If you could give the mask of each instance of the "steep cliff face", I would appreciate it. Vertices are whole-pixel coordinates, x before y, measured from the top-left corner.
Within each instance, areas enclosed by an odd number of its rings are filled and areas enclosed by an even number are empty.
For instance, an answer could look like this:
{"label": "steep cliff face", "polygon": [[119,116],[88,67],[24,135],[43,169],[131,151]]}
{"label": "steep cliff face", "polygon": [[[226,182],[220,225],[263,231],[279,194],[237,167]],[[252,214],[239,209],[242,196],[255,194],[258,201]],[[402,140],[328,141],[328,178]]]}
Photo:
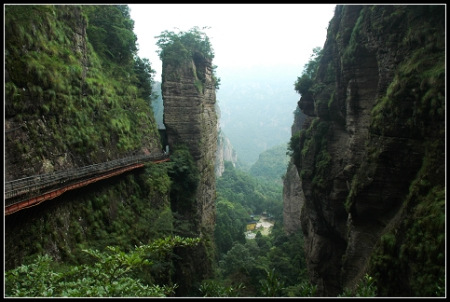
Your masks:
{"label": "steep cliff face", "polygon": [[[445,161],[445,98],[445,49],[444,6],[336,6],[335,17],[331,20],[326,41],[311,93],[302,95],[299,105],[303,112],[313,118],[311,123],[305,123],[296,138],[293,159],[300,177],[299,183],[304,195],[304,205],[299,218],[305,238],[305,250],[311,281],[318,286],[319,295],[336,296],[345,288],[353,288],[366,272],[375,277],[380,296],[416,296],[441,294],[444,282],[444,269],[445,173],[443,168]],[[420,243],[416,232],[420,230],[427,243]]]}
{"label": "steep cliff face", "polygon": [[[124,6],[6,5],[5,13],[5,181],[98,163],[124,157],[132,153],[160,153],[162,147],[153,114],[138,88],[140,82],[136,80],[132,28]],[[144,168],[92,184],[80,190],[74,190],[30,208],[5,217],[5,268],[12,269],[39,254],[49,254],[57,262],[68,264],[79,264],[87,259],[82,251],[84,247],[104,250],[107,245],[118,246],[123,250],[172,234],[174,218],[170,206],[168,164],[149,164]],[[110,56],[115,51],[109,48],[106,55],[100,52],[105,49],[105,43],[119,41],[109,39],[100,33],[127,35],[130,39],[114,45],[120,49],[122,56]],[[167,284],[174,282],[170,271],[163,271],[156,279],[156,283]],[[110,26],[112,30],[105,30],[101,25]]]}
{"label": "steep cliff face", "polygon": [[[217,147],[217,117],[215,109],[216,102],[215,87],[215,81],[212,70],[211,61],[200,55],[194,55],[193,58],[181,64],[170,64],[163,60],[162,83],[162,93],[164,105],[164,122],[167,133],[168,143],[171,149],[175,149],[180,145],[186,145],[197,166],[200,177],[196,190],[195,201],[195,213],[189,213],[191,221],[194,225],[192,232],[198,236],[212,238],[215,221],[215,167]],[[202,279],[211,272],[211,258],[206,256],[209,252],[205,246],[203,250],[197,250],[188,268],[184,263],[183,273],[198,276],[192,278],[191,282]],[[182,290],[186,290],[189,286],[186,280]]]}
{"label": "steep cliff face", "polygon": [[[133,68],[133,61],[106,63],[87,40],[88,22],[86,16],[88,8],[79,6],[16,6],[7,6],[5,26],[5,177],[7,181],[37,174],[46,173],[110,160],[126,156],[132,152],[160,152],[160,143],[154,118],[144,99],[136,99],[136,86],[131,80],[119,81],[119,77],[129,75],[120,68]],[[106,66],[114,66],[118,70],[114,71]]]}
{"label": "steep cliff face", "polygon": [[[225,162],[227,161],[231,162],[234,167],[237,162],[237,154],[232,145],[230,141],[221,130],[219,121],[217,124],[218,134],[217,151],[216,156],[215,171],[216,177],[220,177],[223,173],[225,169]],[[221,114],[220,107],[216,103],[216,108],[217,118],[220,122]]]}
{"label": "steep cliff face", "polygon": [[300,218],[301,210],[305,201],[301,180],[298,174],[297,168],[295,166],[291,161],[288,166],[283,182],[283,226],[286,233],[290,234],[296,231],[301,228]]}
{"label": "steep cliff face", "polygon": [[225,169],[225,162],[227,161],[231,162],[235,166],[237,162],[237,154],[232,145],[230,141],[223,133],[219,131],[218,138],[217,151],[215,169],[216,177],[220,177],[223,173]]}
{"label": "steep cliff face", "polygon": [[[283,180],[283,226],[286,233],[289,234],[294,232],[301,228],[300,218],[301,210],[305,202],[305,198],[302,187],[301,180],[298,173],[297,167],[295,165],[292,157],[289,162],[285,176]],[[291,134],[293,135],[301,130],[305,123],[309,125],[311,122],[311,117],[307,117],[297,106],[297,108],[294,114],[294,121],[291,127]],[[305,127],[309,127],[306,124]]]}

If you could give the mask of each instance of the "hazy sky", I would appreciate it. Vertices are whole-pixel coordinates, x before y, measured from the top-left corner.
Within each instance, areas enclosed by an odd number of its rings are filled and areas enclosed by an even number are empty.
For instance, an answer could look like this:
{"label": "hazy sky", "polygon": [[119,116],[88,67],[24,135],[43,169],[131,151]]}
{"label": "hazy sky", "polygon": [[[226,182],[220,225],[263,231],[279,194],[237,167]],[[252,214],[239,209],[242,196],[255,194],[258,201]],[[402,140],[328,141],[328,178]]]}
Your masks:
{"label": "hazy sky", "polygon": [[322,47],[326,39],[326,29],[334,13],[335,4],[129,4],[131,17],[135,22],[134,30],[138,38],[139,54],[140,58],[149,58],[152,68],[156,71],[155,80],[160,81],[162,64],[157,54],[156,37],[164,30],[175,31],[187,31],[196,25],[200,28],[206,26],[211,28],[203,30],[208,36],[215,53],[213,64],[218,66],[217,71],[219,78],[221,70],[237,67],[266,66],[275,66],[288,65],[297,69],[299,75],[308,61],[314,47]]}

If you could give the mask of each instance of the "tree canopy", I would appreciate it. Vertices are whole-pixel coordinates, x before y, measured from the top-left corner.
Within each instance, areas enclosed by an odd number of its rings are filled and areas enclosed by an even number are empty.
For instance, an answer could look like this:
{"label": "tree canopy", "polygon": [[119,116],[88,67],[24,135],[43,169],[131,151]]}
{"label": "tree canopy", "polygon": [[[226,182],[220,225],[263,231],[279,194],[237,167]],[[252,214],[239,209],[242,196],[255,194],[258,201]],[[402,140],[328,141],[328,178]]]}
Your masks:
{"label": "tree canopy", "polygon": [[322,48],[317,47],[313,49],[313,53],[310,58],[307,64],[305,64],[303,71],[301,76],[297,78],[297,80],[294,85],[297,92],[302,95],[309,93],[311,88],[313,84],[313,81],[317,72],[318,65],[320,60],[322,56]]}
{"label": "tree canopy", "polygon": [[197,27],[192,27],[188,32],[181,31],[177,33],[165,30],[158,37],[157,35],[158,40],[156,44],[160,49],[158,52],[160,59],[173,62],[181,62],[186,59],[195,57],[193,55],[200,55],[205,58],[211,60],[214,58],[214,52],[208,36]]}

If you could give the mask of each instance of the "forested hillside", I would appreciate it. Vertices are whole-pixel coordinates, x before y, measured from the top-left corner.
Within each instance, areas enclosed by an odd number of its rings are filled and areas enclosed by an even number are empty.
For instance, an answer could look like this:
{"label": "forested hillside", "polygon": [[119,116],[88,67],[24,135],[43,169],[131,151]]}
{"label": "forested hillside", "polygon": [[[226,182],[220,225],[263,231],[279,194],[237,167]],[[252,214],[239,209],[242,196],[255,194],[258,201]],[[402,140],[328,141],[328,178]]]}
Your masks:
{"label": "forested hillside", "polygon": [[[233,296],[250,297],[261,296],[265,297],[280,296],[312,296],[314,292],[307,279],[303,254],[298,252],[302,250],[303,244],[303,237],[300,231],[290,235],[286,235],[283,229],[281,184],[261,178],[255,177],[246,172],[236,169],[228,162],[225,166],[225,171],[217,181],[217,199],[216,203],[217,215],[215,233],[215,239],[218,251],[218,266],[214,279],[204,281],[200,289],[205,296]],[[244,234],[247,224],[256,217],[260,217],[263,213],[271,218],[275,223],[268,236],[262,235],[260,230],[257,231],[255,239],[246,239]],[[264,167],[264,159],[260,162]]]}
{"label": "forested hillside", "polygon": [[254,176],[265,180],[270,182],[274,182],[280,184],[282,183],[282,179],[285,173],[289,158],[287,155],[287,144],[282,144],[268,149],[260,154],[258,160],[253,164],[249,170],[249,173]]}

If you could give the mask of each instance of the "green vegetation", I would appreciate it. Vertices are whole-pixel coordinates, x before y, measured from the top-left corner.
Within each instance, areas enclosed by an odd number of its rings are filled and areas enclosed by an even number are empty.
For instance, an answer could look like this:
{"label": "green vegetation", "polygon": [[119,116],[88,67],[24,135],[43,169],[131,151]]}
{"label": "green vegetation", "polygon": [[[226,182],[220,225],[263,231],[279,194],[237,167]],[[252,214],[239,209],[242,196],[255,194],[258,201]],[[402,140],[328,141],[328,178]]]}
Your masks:
{"label": "green vegetation", "polygon": [[[303,251],[303,239],[301,231],[291,235],[286,235],[282,228],[282,195],[281,184],[266,181],[262,178],[256,178],[242,171],[235,169],[230,163],[226,162],[224,174],[217,181],[216,219],[215,238],[218,251],[218,265],[214,279],[204,280],[199,289],[199,295],[210,297],[222,297],[231,296],[250,297],[254,296],[267,297],[275,296],[288,297],[314,296],[316,289],[307,282],[305,261]],[[254,239],[245,239],[244,233],[251,214],[255,214],[255,218],[265,211],[272,216],[275,224],[268,236],[263,236],[259,231]]]}
{"label": "green vegetation", "polygon": [[370,276],[366,273],[365,275],[359,282],[354,290],[348,289],[349,288],[344,289],[343,293],[337,296],[340,297],[376,297],[377,295],[377,287],[376,287],[374,278]]}
{"label": "green vegetation", "polygon": [[[445,296],[445,175],[442,167],[445,160],[445,61],[444,16],[444,8],[437,6],[415,6],[407,9],[403,6],[393,7],[388,22],[402,26],[407,34],[402,36],[401,47],[410,51],[408,56],[398,67],[385,95],[381,96],[371,113],[373,118],[370,130],[379,135],[409,137],[421,142],[425,150],[421,168],[410,185],[408,194],[403,202],[403,220],[397,227],[383,236],[371,259],[371,271],[379,286],[380,295],[390,295],[399,293],[414,296]],[[405,275],[409,277],[399,279],[397,275]],[[384,29],[383,24],[375,24],[380,28]]]}
{"label": "green vegetation", "polygon": [[[411,7],[401,5],[397,6],[383,6],[363,7],[354,26],[339,31],[341,35],[334,38],[347,45],[340,63],[358,65],[365,56],[358,56],[363,52],[361,42],[367,31],[376,36],[386,35],[385,44],[400,43],[399,48],[403,59],[394,72],[393,80],[372,111],[372,120],[370,131],[375,136],[413,138],[426,150],[422,167],[411,184],[408,195],[402,203],[402,215],[397,226],[382,236],[371,258],[369,272],[355,290],[345,289],[341,296],[445,296],[445,249],[444,245],[445,229],[445,195],[444,176],[442,166],[444,158],[445,66],[444,11],[442,6],[417,6]],[[293,134],[288,148],[289,152],[300,171],[301,177],[310,179],[318,194],[329,187],[326,183],[326,171],[331,161],[331,157],[326,151],[326,125],[316,118],[310,128]],[[354,179],[345,206],[348,211],[369,173],[375,170],[379,164],[380,148],[369,144],[367,148],[368,156],[364,171],[360,171]],[[305,97],[314,96],[314,87],[319,87],[316,80],[305,71],[303,76],[297,80],[295,89]],[[338,114],[332,116],[336,99],[335,94],[331,92],[328,107],[334,122],[340,122]],[[324,61],[326,54],[322,53],[320,73],[326,69],[331,71],[321,75],[321,80],[331,73],[333,68]],[[321,105],[314,99],[316,113]]]}
{"label": "green vegetation", "polygon": [[157,46],[160,48],[159,55],[162,61],[168,64],[177,64],[186,63],[186,61],[192,59],[194,56],[199,55],[207,59],[212,60],[214,57],[214,52],[210,43],[209,38],[204,32],[200,31],[198,27],[195,27],[186,32],[180,31],[178,34],[167,30],[162,32],[160,36],[158,36]]}
{"label": "green vegetation", "polygon": [[[445,115],[445,48],[440,45],[441,41],[436,36],[436,40],[430,42],[426,47],[415,50],[408,60],[400,65],[392,82],[388,88],[386,93],[377,104],[372,111],[373,119],[371,129],[377,133],[389,135],[400,130],[403,136],[424,138],[436,131],[435,127],[430,125],[444,123]],[[427,34],[428,30],[423,30],[423,35]]]}
{"label": "green vegetation", "polygon": [[[420,170],[410,187],[409,193],[405,201],[405,217],[399,227],[386,234],[382,237],[379,245],[372,256],[370,262],[372,274],[379,285],[380,295],[387,295],[391,293],[409,291],[411,296],[445,296],[445,182],[444,169],[442,165],[443,156],[445,147],[443,140],[437,140],[429,144]],[[399,273],[408,274],[408,278],[397,278]]]}
{"label": "green vegetation", "polygon": [[253,164],[249,171],[251,175],[262,179],[280,184],[282,184],[282,177],[286,172],[288,162],[289,158],[286,154],[287,148],[287,144],[277,146],[273,147],[261,153],[258,160]]}
{"label": "green vegetation", "polygon": [[239,284],[235,289],[231,286],[226,286],[222,285],[216,281],[212,280],[204,280],[200,286],[199,291],[202,297],[239,297],[240,292],[246,287],[241,284]]}
{"label": "green vegetation", "polygon": [[331,123],[316,118],[313,121],[308,129],[303,129],[292,136],[287,150],[294,160],[295,165],[300,168],[300,176],[303,178],[312,179],[313,191],[318,194],[321,194],[328,189],[327,183],[328,172],[331,162],[331,157],[327,150],[328,140],[328,131]]}
{"label": "green vegetation", "polygon": [[[288,145],[288,150],[287,154],[293,158],[294,163],[300,170],[300,176],[303,178],[312,178],[313,188],[318,194],[327,188],[326,182],[327,170],[331,162],[331,157],[327,150],[328,138],[327,136],[330,123],[320,118],[315,118],[308,129],[304,129],[292,134],[290,141]],[[301,77],[298,77],[295,86],[295,90],[302,95],[302,97],[314,99],[316,94],[323,89],[323,84],[317,82],[315,79],[319,68],[319,64],[323,57],[323,50],[320,48],[315,48],[309,62],[305,66]],[[296,112],[297,119],[300,112]],[[316,108],[320,104],[315,104]],[[333,72],[328,70],[326,72]]]}
{"label": "green vegetation", "polygon": [[369,6],[363,7],[360,11],[358,18],[355,25],[351,29],[352,31],[350,35],[350,38],[342,56],[342,60],[344,64],[356,64],[358,49],[361,44],[357,42],[361,39],[361,32],[363,24],[365,21],[366,15],[369,10]]}
{"label": "green vegetation", "polygon": [[173,212],[188,213],[192,213],[195,206],[195,195],[200,178],[200,173],[194,160],[187,147],[185,146],[174,146],[171,155],[170,169],[168,173],[173,184],[172,184],[170,192],[170,198],[172,205]]}
{"label": "green vegetation", "polygon": [[[102,6],[91,5],[87,6],[6,5],[5,10],[5,36],[6,46],[5,67],[9,77],[5,84],[5,117],[12,122],[26,123],[27,141],[6,139],[9,152],[23,154],[23,144],[34,145],[27,157],[22,159],[23,165],[32,167],[38,165],[42,158],[51,158],[51,154],[70,154],[73,159],[85,163],[91,163],[113,159],[140,148],[143,144],[156,146],[159,142],[151,139],[158,136],[153,115],[148,103],[150,99],[153,71],[148,60],[137,58],[136,38],[133,32],[133,22],[129,17],[128,7],[120,5]],[[87,44],[83,39],[83,30],[87,31]],[[105,148],[111,150],[107,155],[100,151]]]}
{"label": "green vegetation", "polygon": [[136,174],[128,174],[120,179],[114,178],[107,183],[101,183],[93,188],[87,187],[82,195],[78,197],[69,193],[58,204],[58,209],[51,207],[51,202],[44,212],[30,213],[30,217],[25,221],[20,222],[24,225],[18,229],[14,227],[14,220],[6,219],[6,227],[14,229],[14,236],[7,236],[5,240],[6,244],[14,248],[8,249],[5,256],[7,269],[14,267],[14,263],[23,263],[28,255],[39,253],[48,253],[64,262],[76,264],[83,260],[82,247],[101,249],[106,245],[117,246],[125,250],[133,246],[144,244],[161,236],[168,236],[174,233],[173,218],[168,197],[166,192],[170,183],[167,175],[168,163],[162,163],[157,166],[153,164]]}
{"label": "green vegetation", "polygon": [[[195,212],[197,187],[201,174],[186,146],[176,146],[171,155],[171,163],[149,164],[143,169],[86,189],[81,195],[67,194],[56,203],[48,202],[39,209],[28,210],[23,217],[5,217],[6,226],[13,236],[5,237],[6,244],[12,248],[6,250],[5,290],[8,297],[75,297],[174,296],[177,285],[174,280],[190,263],[193,249],[203,245],[203,256],[217,259],[215,278],[196,282],[199,296],[211,297],[252,296],[277,297],[306,297],[315,295],[316,289],[307,280],[302,231],[287,236],[282,229],[281,167],[285,169],[284,147],[274,148],[263,154],[247,174],[226,163],[223,175],[217,182],[215,238],[190,238],[198,221],[192,218]],[[148,60],[137,57],[136,38],[128,7],[124,5],[97,6],[7,5],[5,9],[5,121],[21,125],[21,135],[6,137],[7,153],[21,155],[19,165],[37,171],[43,159],[53,158],[53,154],[67,154],[75,164],[86,164],[113,159],[145,147],[151,149],[159,148],[157,127],[150,107],[154,72]],[[401,222],[382,236],[370,259],[369,271],[353,289],[344,289],[340,297],[353,296],[362,297],[403,293],[413,296],[445,296],[445,170],[444,163],[445,63],[444,14],[437,7],[419,6],[409,9],[404,6],[362,7],[354,28],[346,29],[349,39],[341,61],[346,64],[356,64],[365,21],[372,12],[384,17],[371,19],[370,28],[374,34],[400,26],[407,27],[406,34],[399,39],[394,34],[387,36],[386,43],[399,42],[407,58],[399,65],[385,95],[381,96],[372,112],[371,134],[421,139],[425,153],[421,167],[411,184],[403,204]],[[303,179],[311,179],[313,195],[320,196],[330,188],[327,178],[332,159],[327,150],[331,122],[316,117],[310,127],[292,135],[288,149]],[[165,31],[158,37],[159,55],[165,64],[179,65],[191,61],[197,90],[201,94],[206,86],[201,66],[212,61],[214,54],[207,36],[196,27],[187,32],[176,33]],[[313,99],[327,88],[326,84],[317,82],[319,66],[323,61],[324,82],[333,82],[334,66],[320,48],[315,48],[310,60],[294,85],[297,92]],[[245,239],[244,231],[251,214],[266,212],[273,216],[275,224],[268,237],[257,232],[255,239]],[[325,105],[329,112],[335,109],[336,96],[331,91],[329,97],[316,101],[316,108]],[[361,182],[355,179],[345,207],[349,209]],[[419,17],[428,15],[433,22],[415,24]],[[369,146],[369,160],[377,157],[379,150]],[[214,76],[214,84],[217,89],[221,80]]]}
{"label": "green vegetation", "polygon": [[[108,287],[106,278],[113,278],[103,269],[112,262],[108,259],[122,259],[120,255],[131,261],[135,259],[133,247],[157,243],[162,247],[168,247],[177,240],[165,243],[160,241],[166,237],[177,238],[178,234],[188,234],[191,238],[190,227],[182,224],[186,222],[178,218],[178,214],[172,211],[168,194],[181,186],[169,177],[170,171],[179,171],[183,169],[173,167],[176,163],[150,164],[138,173],[131,173],[123,177],[113,179],[107,184],[100,184],[93,188],[87,188],[82,195],[78,196],[70,194],[58,202],[58,210],[51,207],[26,216],[26,222],[18,229],[14,229],[14,220],[6,220],[6,227],[16,233],[13,237],[7,236],[6,241],[15,240],[14,244],[8,243],[15,248],[8,251],[6,257],[7,261],[6,266],[9,271],[16,267],[12,262],[23,256],[20,261],[25,267],[18,270],[28,270],[37,255],[49,254],[58,267],[50,267],[46,272],[43,268],[41,276],[48,274],[52,276],[42,287],[52,289],[52,293],[31,287],[28,283],[34,283],[21,274],[17,275],[17,279],[8,279],[6,284],[7,288],[16,288],[9,293],[13,296],[43,296],[47,295],[60,296],[134,296],[173,295],[174,285],[174,261],[184,249],[180,249],[180,243],[172,252],[166,250],[147,255],[145,259],[151,260],[152,265],[141,268],[118,264],[114,274],[124,270],[124,276],[118,276]],[[105,246],[114,246],[114,251],[97,253],[100,264],[94,264],[83,250],[97,250],[104,251]],[[103,271],[108,276],[94,278],[96,271]],[[208,244],[205,237],[200,245]],[[46,286],[54,282],[53,286]]]}
{"label": "green vegetation", "polygon": [[[315,290],[307,280],[305,261],[303,252],[303,241],[301,231],[288,236],[284,234],[281,224],[276,222],[272,232],[267,236],[262,236],[259,232],[255,239],[246,239],[246,243],[234,242],[232,248],[225,254],[221,256],[215,278],[212,282],[220,288],[230,288],[235,291],[229,296],[252,297],[269,297],[273,296],[284,297],[299,297],[314,296]],[[223,292],[221,296],[226,296]],[[211,296],[210,292],[207,296]]]}
{"label": "green vegetation", "polygon": [[242,206],[240,203],[231,202],[219,196],[218,196],[216,204],[216,215],[215,234],[214,232],[216,246],[219,253],[224,254],[230,250],[235,242],[245,243],[244,231],[246,230],[246,226],[249,219],[249,214]]}
{"label": "green vegetation", "polygon": [[[185,32],[181,31],[177,33],[170,31],[164,31],[157,37],[158,39],[156,45],[160,48],[158,53],[164,64],[180,67],[183,63],[187,65],[192,61],[194,62],[193,73],[195,76],[195,85],[199,93],[203,93],[203,89],[205,84],[206,79],[201,67],[204,67],[206,61],[207,62],[211,63],[214,57],[214,52],[208,36],[197,27],[193,27],[189,31]],[[218,90],[220,83],[220,79],[216,77],[215,72],[217,66],[212,66],[214,86]]]}
{"label": "green vegetation", "polygon": [[317,47],[313,49],[313,53],[310,58],[307,64],[305,64],[301,77],[298,77],[294,85],[295,91],[297,91],[300,95],[304,96],[308,96],[312,95],[312,94],[315,89],[314,82],[317,72],[320,60],[322,56],[323,51],[321,47]]}
{"label": "green vegetation", "polygon": [[[116,69],[126,65],[133,64],[134,56],[137,52],[137,48],[136,44],[137,38],[133,31],[134,26],[134,22],[130,17],[128,5],[106,5],[104,6],[83,6],[83,12],[87,15],[88,21],[88,25],[87,32],[89,40],[97,54],[102,58],[102,64],[109,69]],[[119,71],[122,74],[124,70]]]}
{"label": "green vegetation", "polygon": [[225,170],[221,177],[217,179],[216,221],[215,232],[215,240],[219,254],[225,254],[230,250],[234,243],[245,243],[244,233],[251,214],[261,214],[265,211],[281,220],[282,213],[282,185],[278,184],[261,179],[255,178],[247,173],[234,168],[230,162],[225,162]]}
{"label": "green vegetation", "polygon": [[[133,22],[130,18],[128,5],[51,6],[35,5],[16,6],[5,6],[6,74],[5,118],[12,123],[21,125],[19,135],[6,138],[8,153],[19,156],[17,170],[36,175],[43,159],[49,159],[57,170],[67,168],[55,166],[56,156],[68,158],[64,165],[85,165],[126,156],[133,152],[146,149],[152,152],[160,149],[159,135],[150,105],[154,73],[148,60],[137,57],[136,37],[133,32]],[[8,236],[7,268],[12,269],[22,264],[33,263],[31,255],[48,254],[61,265],[80,266],[87,258],[83,250],[102,250],[106,246],[114,246],[128,254],[132,246],[140,246],[163,236],[184,234],[192,237],[194,220],[188,215],[194,213],[195,193],[199,175],[191,156],[181,150],[175,150],[171,163],[149,164],[146,168],[98,184],[83,191],[81,195],[66,194],[56,207],[51,202],[43,205],[45,211],[30,212],[30,217],[17,229],[11,217],[7,229],[13,229],[14,236]],[[136,295],[151,293],[138,284],[172,285],[177,268],[174,259],[181,256],[184,250],[177,247],[174,251],[154,260],[153,264],[133,282],[128,279],[120,287],[130,285],[130,291],[136,289]],[[105,292],[80,292],[80,295],[100,295]],[[200,245],[210,246],[205,235]],[[196,53],[194,60],[201,61]]]}
{"label": "green vegetation", "polygon": [[128,252],[123,252],[119,247],[107,246],[104,252],[92,249],[82,250],[92,258],[89,262],[77,265],[56,264],[50,255],[38,255],[32,263],[27,265],[22,265],[5,273],[6,284],[5,293],[6,297],[164,297],[173,295],[177,284],[161,286],[152,282],[148,283],[140,279],[140,275],[149,273],[147,267],[154,265],[154,259],[162,258],[171,252],[173,248],[195,246],[200,242],[200,238],[182,238],[177,235],[156,240],[146,245],[141,245]]}
{"label": "green vegetation", "polygon": [[218,196],[235,203],[239,203],[243,207],[250,213],[261,213],[265,211],[273,214],[278,213],[281,215],[281,199],[282,185],[260,179],[256,179],[247,173],[233,168],[232,164],[226,161],[225,166],[225,170],[222,175],[217,181],[217,192]]}

